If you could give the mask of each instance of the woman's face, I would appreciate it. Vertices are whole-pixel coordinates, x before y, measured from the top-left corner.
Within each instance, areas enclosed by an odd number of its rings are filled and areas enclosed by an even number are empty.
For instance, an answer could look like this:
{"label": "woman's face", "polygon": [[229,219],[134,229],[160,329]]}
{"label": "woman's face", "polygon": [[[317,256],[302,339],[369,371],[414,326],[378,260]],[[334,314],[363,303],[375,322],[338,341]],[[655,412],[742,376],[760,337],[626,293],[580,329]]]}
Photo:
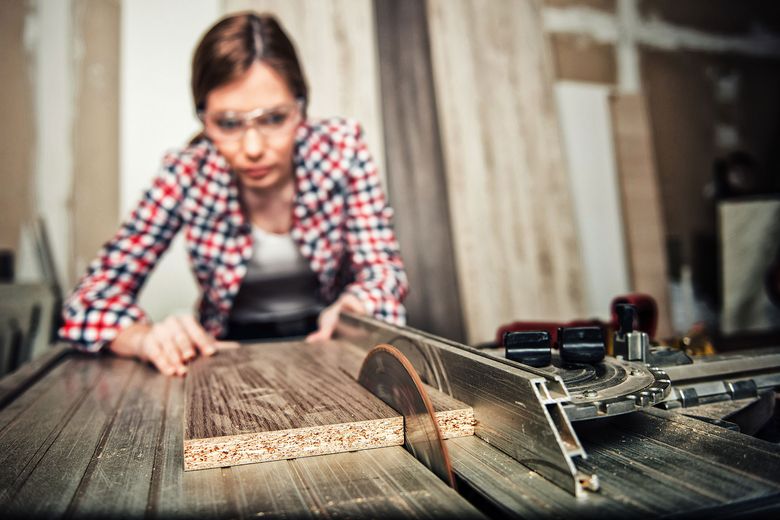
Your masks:
{"label": "woman's face", "polygon": [[281,187],[292,178],[292,167],[296,128],[300,122],[300,107],[283,78],[269,66],[261,62],[255,62],[242,77],[209,92],[206,98],[206,106],[202,117],[206,134],[212,139],[219,152],[226,158],[244,188],[256,190],[264,190]]}

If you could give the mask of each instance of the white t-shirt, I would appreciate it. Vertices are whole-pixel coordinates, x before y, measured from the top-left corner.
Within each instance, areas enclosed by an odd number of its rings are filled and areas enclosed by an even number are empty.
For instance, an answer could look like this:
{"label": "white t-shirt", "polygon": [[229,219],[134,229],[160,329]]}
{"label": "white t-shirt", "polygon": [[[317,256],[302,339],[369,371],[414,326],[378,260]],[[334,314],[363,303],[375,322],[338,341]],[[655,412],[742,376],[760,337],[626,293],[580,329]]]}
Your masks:
{"label": "white t-shirt", "polygon": [[230,316],[230,320],[239,323],[271,322],[297,319],[317,313],[325,306],[319,301],[318,281],[316,275],[312,270],[289,234],[273,234],[253,225],[253,253],[248,265],[248,270],[237,295]]}

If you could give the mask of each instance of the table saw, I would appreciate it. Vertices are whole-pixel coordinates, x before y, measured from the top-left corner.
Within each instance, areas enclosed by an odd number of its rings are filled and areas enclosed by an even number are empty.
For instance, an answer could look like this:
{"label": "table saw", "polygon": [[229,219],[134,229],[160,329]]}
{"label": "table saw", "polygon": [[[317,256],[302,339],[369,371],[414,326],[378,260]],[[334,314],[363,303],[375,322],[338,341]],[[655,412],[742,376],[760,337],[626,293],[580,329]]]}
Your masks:
{"label": "table saw", "polygon": [[692,363],[655,366],[647,361],[665,359],[661,352],[641,362],[610,357],[589,367],[534,367],[506,359],[500,351],[474,348],[415,330],[343,313],[337,329],[338,341],[367,353],[382,343],[400,352],[424,384],[474,408],[474,435],[443,440],[454,481],[448,483],[402,446],[396,446],[184,472],[183,453],[184,380],[166,377],[139,363],[106,355],[90,357],[60,346],[0,381],[0,511],[2,516],[257,517],[616,517],[776,515],[780,510],[780,446],[737,431],[750,421],[729,419],[751,407],[771,415],[780,369],[780,351],[768,350]]}

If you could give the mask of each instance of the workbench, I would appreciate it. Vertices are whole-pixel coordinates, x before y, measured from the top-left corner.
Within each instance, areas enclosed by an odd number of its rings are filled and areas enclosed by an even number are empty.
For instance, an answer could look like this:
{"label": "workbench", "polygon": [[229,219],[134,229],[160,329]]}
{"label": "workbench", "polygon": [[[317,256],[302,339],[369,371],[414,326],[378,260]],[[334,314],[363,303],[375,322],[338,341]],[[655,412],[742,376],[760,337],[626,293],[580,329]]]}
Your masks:
{"label": "workbench", "polygon": [[685,516],[777,512],[780,502],[780,450],[779,446],[669,411],[654,408],[613,418],[576,422],[576,431],[588,456],[580,463],[584,471],[599,475],[601,490],[577,498],[476,436],[446,440],[458,482],[459,493],[444,484],[400,446],[258,464],[184,472],[182,458],[183,379],[163,376],[144,364],[107,355],[89,356],[58,346],[0,382],[0,516],[189,517],[473,517],[482,516],[626,518],[681,514]]}

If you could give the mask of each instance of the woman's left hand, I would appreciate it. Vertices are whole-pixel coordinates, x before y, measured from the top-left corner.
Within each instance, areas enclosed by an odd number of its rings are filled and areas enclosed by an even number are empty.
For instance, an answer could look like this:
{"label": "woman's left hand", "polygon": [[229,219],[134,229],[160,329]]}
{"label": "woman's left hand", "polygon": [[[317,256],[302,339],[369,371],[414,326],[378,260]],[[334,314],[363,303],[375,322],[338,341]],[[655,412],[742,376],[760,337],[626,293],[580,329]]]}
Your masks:
{"label": "woman's left hand", "polygon": [[356,314],[365,315],[366,311],[365,307],[357,297],[351,294],[345,293],[340,296],[334,303],[324,309],[320,314],[318,321],[318,330],[310,334],[306,337],[306,341],[309,342],[329,340],[332,336],[339,318],[340,311],[345,311],[352,312]]}

